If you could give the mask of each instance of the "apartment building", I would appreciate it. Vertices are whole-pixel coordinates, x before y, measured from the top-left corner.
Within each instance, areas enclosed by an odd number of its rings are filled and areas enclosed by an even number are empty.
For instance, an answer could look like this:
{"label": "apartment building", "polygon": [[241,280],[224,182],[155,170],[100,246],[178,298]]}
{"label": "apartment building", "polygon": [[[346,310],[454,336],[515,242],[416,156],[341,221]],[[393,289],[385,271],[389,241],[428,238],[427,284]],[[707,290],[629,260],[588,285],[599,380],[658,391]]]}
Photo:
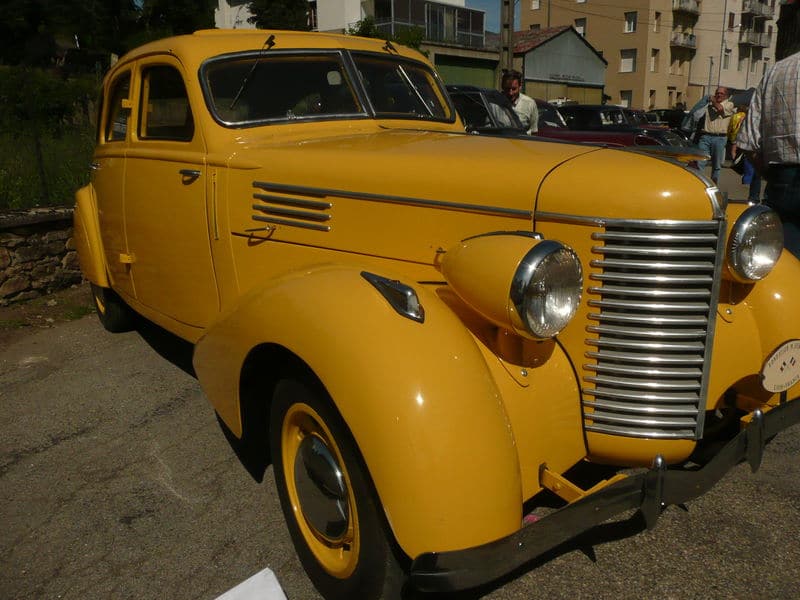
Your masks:
{"label": "apartment building", "polygon": [[774,54],[775,43],[774,22],[775,0],[521,0],[521,29],[536,29],[560,25],[572,25],[607,61],[605,92],[610,102],[643,109],[670,107],[680,104],[690,106],[719,84],[739,89],[755,85]]}

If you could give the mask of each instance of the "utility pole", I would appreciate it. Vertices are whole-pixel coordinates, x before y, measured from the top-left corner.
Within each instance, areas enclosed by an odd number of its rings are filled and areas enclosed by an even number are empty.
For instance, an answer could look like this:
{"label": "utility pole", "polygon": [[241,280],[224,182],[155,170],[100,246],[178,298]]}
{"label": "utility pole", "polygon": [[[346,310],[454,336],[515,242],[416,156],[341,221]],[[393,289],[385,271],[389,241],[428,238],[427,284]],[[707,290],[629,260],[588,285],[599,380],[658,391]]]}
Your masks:
{"label": "utility pole", "polygon": [[514,20],[513,5],[513,0],[501,0],[500,13],[500,63],[499,65],[501,70],[511,70],[513,67],[513,24]]}
{"label": "utility pole", "polygon": [[708,88],[706,92],[706,95],[711,95],[712,79],[713,66],[714,58],[713,56],[709,56],[709,63],[708,84]]}

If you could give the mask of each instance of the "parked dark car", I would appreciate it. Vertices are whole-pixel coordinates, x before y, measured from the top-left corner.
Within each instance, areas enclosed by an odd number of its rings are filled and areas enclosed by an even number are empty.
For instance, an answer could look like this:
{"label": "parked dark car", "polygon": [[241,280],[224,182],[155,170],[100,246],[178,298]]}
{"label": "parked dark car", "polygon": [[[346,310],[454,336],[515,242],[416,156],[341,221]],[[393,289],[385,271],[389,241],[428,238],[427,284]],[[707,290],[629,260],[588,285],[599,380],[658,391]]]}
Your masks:
{"label": "parked dark car", "polygon": [[465,125],[468,132],[499,135],[526,135],[526,129],[514,111],[510,101],[501,93],[497,90],[468,85],[448,85],[447,89],[460,116]]}
{"label": "parked dark car", "polygon": [[682,109],[654,109],[647,111],[646,115],[651,115],[659,122],[665,124],[671,128],[676,129],[680,128],[682,122],[686,114]]}
{"label": "parked dark car", "polygon": [[[581,138],[591,141],[606,141],[610,144],[614,140],[621,145],[646,145],[687,146],[687,141],[668,127],[649,124],[643,111],[635,111],[624,107],[605,105],[568,105],[559,109],[571,131],[581,131]],[[603,134],[595,137],[589,134]]]}

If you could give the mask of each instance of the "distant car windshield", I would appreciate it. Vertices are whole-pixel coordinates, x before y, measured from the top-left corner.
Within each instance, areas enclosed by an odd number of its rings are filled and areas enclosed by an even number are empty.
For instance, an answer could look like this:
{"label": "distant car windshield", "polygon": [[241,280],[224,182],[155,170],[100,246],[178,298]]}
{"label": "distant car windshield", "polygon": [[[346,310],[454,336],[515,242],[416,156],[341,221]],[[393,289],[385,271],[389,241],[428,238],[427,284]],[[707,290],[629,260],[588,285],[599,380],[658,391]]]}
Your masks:
{"label": "distant car windshield", "polygon": [[[275,122],[370,116],[370,107],[377,117],[453,120],[452,112],[436,77],[423,64],[364,54],[354,54],[358,72],[355,76],[345,66],[342,52],[328,52],[272,54],[249,53],[212,59],[206,62],[201,69],[201,80],[208,105],[215,118],[225,126],[240,127]],[[357,92],[362,85],[366,94]],[[371,106],[364,103],[365,95]]]}
{"label": "distant car windshield", "polygon": [[508,102],[500,93],[494,90],[474,91],[457,91],[451,90],[451,96],[458,112],[467,127],[476,130],[495,128],[517,129],[524,133],[524,127]]}

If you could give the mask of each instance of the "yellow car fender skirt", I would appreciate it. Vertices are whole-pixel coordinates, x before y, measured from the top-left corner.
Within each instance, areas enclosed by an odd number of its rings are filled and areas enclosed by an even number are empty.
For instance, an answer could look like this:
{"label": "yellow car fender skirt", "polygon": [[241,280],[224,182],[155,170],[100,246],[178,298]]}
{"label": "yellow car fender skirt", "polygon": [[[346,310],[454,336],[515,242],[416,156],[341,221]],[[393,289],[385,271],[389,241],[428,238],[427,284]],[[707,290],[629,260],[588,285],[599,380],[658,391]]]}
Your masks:
{"label": "yellow car fender skirt", "polygon": [[73,237],[81,270],[85,278],[91,282],[101,287],[110,287],[105,266],[104,256],[99,231],[99,224],[97,220],[97,210],[92,186],[88,185],[79,189],[75,195],[76,202],[73,215]]}
{"label": "yellow car fender skirt", "polygon": [[412,557],[422,552],[453,550],[482,544],[517,531],[521,522],[522,499],[519,464],[511,429],[497,388],[471,335],[438,297],[418,284],[414,287],[424,311],[424,322],[401,316],[357,268],[328,265],[297,272],[248,293],[196,345],[193,363],[200,382],[218,413],[238,436],[242,430],[238,393],[240,367],[252,348],[264,343],[281,345],[305,362],[325,386],[358,445],[398,543]]}

